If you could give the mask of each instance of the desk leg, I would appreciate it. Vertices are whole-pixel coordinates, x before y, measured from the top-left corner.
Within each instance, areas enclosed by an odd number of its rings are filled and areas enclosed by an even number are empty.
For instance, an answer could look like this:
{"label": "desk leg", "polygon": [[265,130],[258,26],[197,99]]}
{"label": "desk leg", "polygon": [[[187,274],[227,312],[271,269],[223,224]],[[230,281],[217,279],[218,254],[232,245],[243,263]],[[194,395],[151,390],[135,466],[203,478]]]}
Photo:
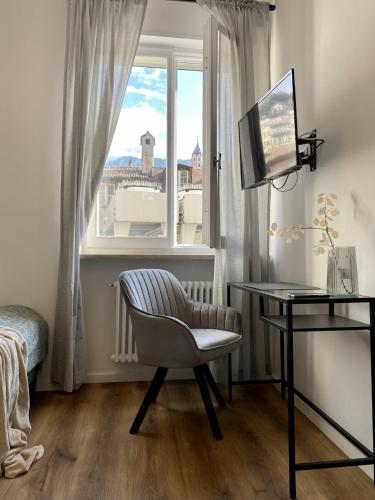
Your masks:
{"label": "desk leg", "polygon": [[228,392],[228,402],[231,403],[232,401],[232,353],[229,353],[227,356],[227,382],[228,388],[227,386]]}
{"label": "desk leg", "polygon": [[289,486],[290,498],[295,499],[296,497],[296,481],[295,458],[295,431],[294,386],[294,364],[293,341],[293,327],[292,304],[287,303],[287,363],[288,385],[288,436],[289,458]]}
{"label": "desk leg", "polygon": [[329,302],[329,314],[330,316],[334,316],[335,314],[335,309],[334,305],[335,306],[334,302]]}
{"label": "desk leg", "polygon": [[[227,356],[227,382],[228,398],[228,402],[231,403],[232,401],[232,355],[230,352]],[[229,285],[227,285],[227,306],[229,307],[231,304],[231,298],[230,294],[231,290]]]}
{"label": "desk leg", "polygon": [[[279,333],[280,335],[280,367],[281,389],[281,396],[284,401],[285,399],[286,388],[285,379],[285,357],[284,348],[285,350],[284,343],[284,333],[281,329]],[[283,316],[283,304],[281,301],[279,304],[279,314]]]}
{"label": "desk leg", "polygon": [[[372,411],[372,422],[373,444],[373,454],[375,454],[375,322],[375,301],[371,300],[369,303],[370,313],[370,340],[371,362],[371,389]],[[374,485],[375,483],[375,464],[374,466]]]}

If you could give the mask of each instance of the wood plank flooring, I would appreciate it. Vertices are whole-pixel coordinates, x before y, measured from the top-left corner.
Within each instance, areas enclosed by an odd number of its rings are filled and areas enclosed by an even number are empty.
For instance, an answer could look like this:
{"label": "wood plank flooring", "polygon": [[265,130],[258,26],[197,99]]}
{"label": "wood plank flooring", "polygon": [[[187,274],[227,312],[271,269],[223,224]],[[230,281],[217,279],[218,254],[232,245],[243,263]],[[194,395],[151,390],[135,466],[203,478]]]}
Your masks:
{"label": "wood plank flooring", "polygon": [[[157,402],[149,412],[138,435],[132,436],[127,432],[144,394],[146,383],[103,384],[87,385],[75,394],[49,393],[36,393],[31,411],[32,431],[31,442],[44,444],[46,452],[42,460],[34,465],[28,474],[12,480],[0,479],[0,500],[15,500],[213,500],[288,499],[287,414],[286,402],[281,400],[278,392],[270,386],[242,386],[234,388],[234,403],[217,411],[224,436],[223,442],[212,439],[198,390],[192,381],[165,382]],[[372,481],[358,468],[297,472],[297,499],[322,500],[368,500],[375,499]],[[297,411],[297,457],[299,461],[340,458],[344,454],[301,414]]]}

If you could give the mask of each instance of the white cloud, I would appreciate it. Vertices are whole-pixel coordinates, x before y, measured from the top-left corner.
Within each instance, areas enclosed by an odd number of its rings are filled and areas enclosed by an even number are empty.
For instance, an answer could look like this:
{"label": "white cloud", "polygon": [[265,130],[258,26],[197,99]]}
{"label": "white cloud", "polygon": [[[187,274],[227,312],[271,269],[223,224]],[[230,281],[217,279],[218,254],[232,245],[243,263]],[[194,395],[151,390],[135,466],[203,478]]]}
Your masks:
{"label": "white cloud", "polygon": [[165,115],[159,112],[146,102],[139,106],[135,106],[122,109],[120,115],[115,134],[112,143],[109,155],[117,157],[130,155],[141,157],[140,137],[148,130],[155,136],[155,157],[166,158],[166,129],[167,123]]}
{"label": "white cloud", "polygon": [[134,93],[142,95],[148,100],[153,99],[157,99],[161,100],[165,102],[167,101],[167,97],[166,94],[154,90],[143,88],[137,88],[131,85],[128,85],[126,91],[128,93]]}
{"label": "white cloud", "polygon": [[165,69],[157,68],[152,68],[154,69],[150,72],[146,72],[144,67],[139,67],[135,66],[132,68],[132,72],[131,76],[133,77],[134,76],[138,79],[145,83],[147,83],[155,85],[155,82],[157,82],[161,80],[163,74],[167,73]]}

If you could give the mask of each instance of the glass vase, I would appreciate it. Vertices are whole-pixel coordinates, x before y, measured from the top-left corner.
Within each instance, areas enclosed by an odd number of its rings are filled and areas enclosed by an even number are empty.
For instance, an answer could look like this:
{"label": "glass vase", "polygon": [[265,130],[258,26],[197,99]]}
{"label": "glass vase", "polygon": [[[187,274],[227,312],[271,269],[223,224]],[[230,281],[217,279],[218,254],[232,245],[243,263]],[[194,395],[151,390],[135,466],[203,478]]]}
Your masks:
{"label": "glass vase", "polygon": [[358,277],[356,259],[356,251],[354,246],[349,247],[335,247],[330,250],[328,256],[327,279],[327,292],[332,295],[358,295]]}

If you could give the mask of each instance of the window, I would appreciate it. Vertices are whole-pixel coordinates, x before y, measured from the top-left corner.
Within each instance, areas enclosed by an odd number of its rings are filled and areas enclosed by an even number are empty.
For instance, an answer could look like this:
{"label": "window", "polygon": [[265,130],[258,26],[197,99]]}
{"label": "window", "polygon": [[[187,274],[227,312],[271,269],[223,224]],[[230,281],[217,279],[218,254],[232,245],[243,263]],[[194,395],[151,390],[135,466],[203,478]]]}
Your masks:
{"label": "window", "polygon": [[181,245],[203,245],[203,196],[204,156],[202,140],[203,98],[202,49],[187,50],[185,42],[183,50],[162,47],[141,48],[138,52],[129,80],[119,119],[105,167],[99,189],[96,206],[89,225],[84,248],[169,248]]}
{"label": "window", "polygon": [[178,170],[178,180],[177,187],[178,189],[183,188],[189,184],[189,174],[187,171],[183,170]]}

